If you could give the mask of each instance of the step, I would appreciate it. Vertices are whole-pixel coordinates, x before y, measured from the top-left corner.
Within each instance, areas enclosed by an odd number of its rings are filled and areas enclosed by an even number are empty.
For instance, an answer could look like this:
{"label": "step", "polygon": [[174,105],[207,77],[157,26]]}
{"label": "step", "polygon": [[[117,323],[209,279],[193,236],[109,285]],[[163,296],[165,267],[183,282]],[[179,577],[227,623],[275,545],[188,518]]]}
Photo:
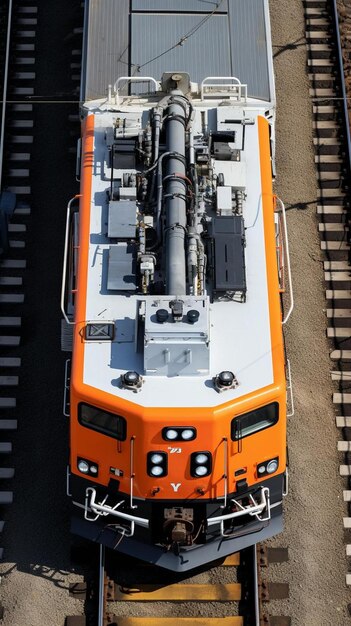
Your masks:
{"label": "step", "polygon": [[14,468],[6,468],[0,467],[0,479],[4,479],[4,480],[13,478],[15,473],[15,472]]}
{"label": "step", "polygon": [[231,583],[227,584],[171,584],[165,587],[157,585],[133,585],[133,593],[124,593],[118,585],[115,590],[115,601],[136,601],[140,602],[151,601],[217,601],[221,602],[236,601],[241,600],[241,585],[237,583]]}
{"label": "step", "polygon": [[0,440],[0,454],[8,454],[12,453],[12,443],[10,442],[1,442]]}

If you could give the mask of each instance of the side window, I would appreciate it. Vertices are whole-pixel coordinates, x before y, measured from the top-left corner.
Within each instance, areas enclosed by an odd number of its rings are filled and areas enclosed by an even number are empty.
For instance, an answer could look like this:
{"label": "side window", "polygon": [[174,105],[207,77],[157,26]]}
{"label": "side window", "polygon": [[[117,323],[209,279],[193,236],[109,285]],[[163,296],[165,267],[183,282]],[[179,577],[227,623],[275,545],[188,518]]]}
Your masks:
{"label": "side window", "polygon": [[277,423],[279,415],[279,404],[276,402],[270,404],[234,418],[231,423],[231,439],[234,441],[238,440],[270,427]]}
{"label": "side window", "polygon": [[80,403],[78,409],[78,421],[83,426],[92,429],[121,441],[126,440],[126,427],[127,429],[126,421],[123,417],[89,405],[84,403]]}

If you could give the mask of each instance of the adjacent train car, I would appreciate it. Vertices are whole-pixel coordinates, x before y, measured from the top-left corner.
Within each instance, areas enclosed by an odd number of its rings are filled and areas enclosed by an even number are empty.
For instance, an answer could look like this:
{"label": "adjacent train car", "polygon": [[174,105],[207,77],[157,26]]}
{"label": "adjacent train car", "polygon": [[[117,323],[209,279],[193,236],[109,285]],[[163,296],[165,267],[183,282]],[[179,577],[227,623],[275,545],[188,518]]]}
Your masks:
{"label": "adjacent train car", "polygon": [[282,325],[293,307],[290,299],[284,320],[281,304],[289,269],[284,206],[273,197],[272,170],[274,159],[274,91],[267,1],[228,0],[214,3],[149,0],[116,1],[86,2],[82,95],[82,136],[79,152],[80,195],[68,205],[62,300],[64,319],[63,343],[67,347],[68,328],[72,331],[72,361],[67,363],[65,405],[70,421],[70,454],[66,486],[72,501],[72,531],[111,548],[175,571],[184,571],[214,561],[275,534],[282,529],[282,500],[287,488],[286,430],[287,362],[285,357]]}

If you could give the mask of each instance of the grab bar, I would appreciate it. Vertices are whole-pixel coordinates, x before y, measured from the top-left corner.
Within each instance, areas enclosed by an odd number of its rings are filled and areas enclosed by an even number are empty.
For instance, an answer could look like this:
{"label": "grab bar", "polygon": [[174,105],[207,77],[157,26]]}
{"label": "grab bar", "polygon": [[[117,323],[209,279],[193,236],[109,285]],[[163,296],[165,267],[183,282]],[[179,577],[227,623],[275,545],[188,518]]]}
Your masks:
{"label": "grab bar", "polygon": [[81,197],[81,193],[73,197],[68,203],[67,208],[66,222],[65,241],[64,253],[63,264],[63,270],[61,290],[61,310],[64,318],[67,324],[71,325],[75,323],[74,321],[70,321],[66,313],[65,308],[65,295],[66,291],[67,269],[67,262],[69,242],[70,226],[70,222],[72,213],[71,208],[74,201]]}
{"label": "grab bar", "polygon": [[290,262],[289,247],[287,233],[286,213],[285,206],[281,199],[277,196],[274,197],[279,204],[282,215],[284,228],[284,236],[285,250],[287,265],[288,279],[289,283],[290,305],[289,309],[282,322],[283,326],[287,322],[293,310],[294,306],[294,299],[292,285],[291,271]]}

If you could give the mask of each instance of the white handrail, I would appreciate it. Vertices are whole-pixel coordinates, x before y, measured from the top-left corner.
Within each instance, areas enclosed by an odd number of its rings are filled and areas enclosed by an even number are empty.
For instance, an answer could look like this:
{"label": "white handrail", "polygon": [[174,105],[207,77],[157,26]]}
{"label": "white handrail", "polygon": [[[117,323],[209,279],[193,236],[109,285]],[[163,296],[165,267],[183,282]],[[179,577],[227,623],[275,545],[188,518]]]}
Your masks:
{"label": "white handrail", "polygon": [[125,81],[129,83],[132,82],[150,82],[154,83],[155,89],[156,92],[158,89],[158,84],[156,80],[152,77],[147,76],[143,77],[138,77],[122,76],[124,77],[119,77],[115,82],[113,88],[115,95],[116,101],[116,105],[119,105],[119,83],[123,81]]}
{"label": "white handrail", "polygon": [[141,526],[145,528],[149,527],[149,519],[139,517],[125,513],[116,509],[117,504],[114,508],[105,504],[100,504],[96,502],[96,490],[89,486],[86,490],[86,498],[88,501],[90,493],[90,501],[88,505],[95,514],[100,515],[112,515],[118,517],[127,521]]}
{"label": "white handrail", "polygon": [[286,213],[285,206],[282,200],[277,196],[275,196],[278,203],[279,203],[282,215],[284,228],[284,233],[285,253],[287,264],[288,279],[289,285],[290,301],[290,305],[289,309],[284,318],[282,322],[283,326],[287,322],[293,310],[294,306],[294,299],[292,285],[291,270],[290,263],[289,246],[287,232]]}
{"label": "white handrail", "polygon": [[65,242],[63,264],[62,282],[61,289],[61,310],[65,320],[67,324],[72,325],[76,322],[70,321],[66,313],[65,308],[65,293],[66,289],[67,267],[67,262],[69,239],[70,224],[71,212],[71,207],[73,203],[81,195],[76,195],[68,202],[67,209],[66,221]]}
{"label": "white handrail", "polygon": [[[204,78],[201,84],[201,100],[205,99],[204,98],[204,92],[206,88],[213,87],[226,87],[229,92],[231,87],[238,87],[240,91],[240,99],[242,96],[242,91],[245,102],[247,98],[247,85],[242,83],[237,77],[227,76],[210,76]],[[206,83],[211,80],[217,81],[221,80],[228,81],[233,81],[230,83],[227,82],[223,83]],[[213,92],[213,95],[220,95],[219,93]]]}

